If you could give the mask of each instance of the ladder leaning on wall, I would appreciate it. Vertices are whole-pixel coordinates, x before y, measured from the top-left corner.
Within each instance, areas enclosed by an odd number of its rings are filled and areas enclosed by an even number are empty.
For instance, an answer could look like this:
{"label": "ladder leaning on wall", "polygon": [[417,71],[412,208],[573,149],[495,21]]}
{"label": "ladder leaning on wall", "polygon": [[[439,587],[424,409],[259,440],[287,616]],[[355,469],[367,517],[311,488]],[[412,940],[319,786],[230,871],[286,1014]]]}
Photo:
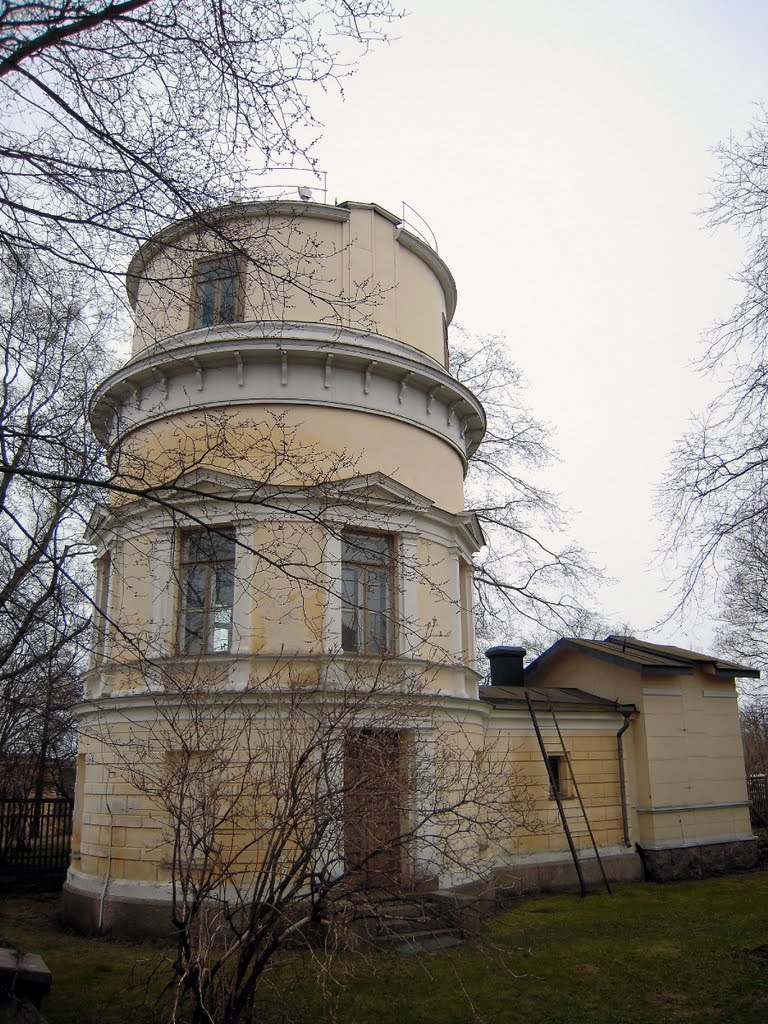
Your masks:
{"label": "ladder leaning on wall", "polygon": [[563,804],[560,782],[555,776],[544,742],[541,729],[528,687],[523,686],[523,692],[549,780],[550,791],[555,800],[578,878],[581,896],[586,896],[587,888],[582,867],[574,841],[574,836],[588,835],[607,892],[611,894],[611,888],[599,852],[573,769],[570,757],[564,742],[553,704],[548,705],[547,712],[551,717],[565,761],[576,798],[583,827],[580,831],[574,832],[568,819]]}

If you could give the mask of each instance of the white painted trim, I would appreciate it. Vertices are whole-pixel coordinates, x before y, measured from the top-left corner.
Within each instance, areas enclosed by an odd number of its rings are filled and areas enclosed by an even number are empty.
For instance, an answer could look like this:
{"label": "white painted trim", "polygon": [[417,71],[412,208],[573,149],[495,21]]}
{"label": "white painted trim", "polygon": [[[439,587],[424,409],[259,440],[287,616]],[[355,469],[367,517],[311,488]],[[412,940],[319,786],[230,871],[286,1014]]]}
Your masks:
{"label": "white painted trim", "polygon": [[749,807],[750,801],[740,801],[736,802],[713,803],[689,805],[674,805],[645,808],[636,808],[637,814],[649,814],[678,813],[702,810],[725,809],[739,807]]}
{"label": "white painted trim", "polygon": [[[324,603],[323,612],[323,631],[322,646],[326,655],[333,656],[341,651],[342,631],[341,569],[342,555],[341,524],[338,524],[338,533],[336,529],[327,531],[323,550],[321,571],[324,580],[328,581],[326,590],[323,596]],[[338,584],[335,588],[331,585],[334,581]]]}
{"label": "white painted trim", "polygon": [[[245,528],[249,523],[270,522],[276,519],[309,518],[321,522],[336,522],[349,528],[371,528],[373,516],[378,530],[397,534],[411,532],[446,547],[457,545],[468,562],[485,540],[476,534],[477,527],[472,513],[450,513],[424,498],[421,505],[413,503],[405,496],[397,498],[396,482],[382,474],[375,474],[392,486],[390,494],[383,488],[373,487],[374,494],[355,486],[361,478],[338,482],[337,488],[327,499],[306,489],[264,488],[255,495],[253,487],[238,479],[233,479],[228,489],[219,480],[217,493],[224,494],[231,500],[220,500],[216,494],[175,492],[171,486],[161,494],[179,516],[189,515],[188,522],[179,517],[178,526],[198,526],[201,520],[212,526],[232,524],[236,509],[235,526]],[[111,513],[111,525],[120,529],[120,538],[125,541],[137,539],[150,531],[167,529],[169,514],[167,506],[149,502],[135,501]],[[332,497],[334,507],[328,507]]]}
{"label": "white painted trim", "polygon": [[671,696],[678,697],[682,696],[682,689],[678,688],[647,687],[642,690],[642,696]]}
{"label": "white painted trim", "polygon": [[[135,428],[175,415],[211,408],[280,404],[346,409],[396,419],[441,438],[458,452],[464,463],[477,448],[485,431],[485,415],[478,399],[431,358],[392,339],[318,325],[282,325],[271,321],[229,325],[226,329],[186,332],[130,361],[101,384],[91,400],[91,418],[95,432],[111,449]],[[332,353],[332,387],[329,387],[329,357]],[[285,376],[285,358],[291,371]]]}
{"label": "white painted trim", "polygon": [[[536,865],[543,865],[564,862],[572,865],[573,861],[569,854],[568,848],[564,841],[563,849],[558,850],[534,853],[513,853],[510,858],[493,865],[492,868]],[[625,856],[634,856],[634,850],[622,845],[607,845],[598,847],[600,857]],[[595,859],[594,849],[590,848],[580,848],[578,852],[579,862]]]}
{"label": "white painted trim", "polygon": [[418,658],[423,657],[423,630],[419,621],[419,588],[416,576],[418,562],[417,547],[420,534],[412,530],[400,530],[395,532],[398,545],[396,572],[399,574],[395,584],[401,606],[395,612],[397,619],[395,632],[400,635],[396,637],[396,650],[407,657]]}
{"label": "white painted trim", "polygon": [[[109,897],[143,902],[148,901],[171,902],[173,889],[172,883],[157,883],[110,878],[109,889]],[[67,885],[75,893],[89,896],[94,895],[100,898],[104,884],[104,876],[100,874],[89,874],[70,868],[67,875]]]}
{"label": "white painted trim", "polygon": [[229,654],[237,655],[249,654],[252,644],[252,617],[255,604],[252,581],[256,578],[256,557],[253,547],[253,533],[252,524],[235,523],[236,530],[235,569],[233,608],[232,640]]}
{"label": "white painted trim", "polygon": [[[345,698],[343,676],[346,661],[360,667],[367,661],[356,656],[320,657],[310,655],[298,656],[253,655],[249,660],[221,654],[204,659],[178,658],[155,663],[170,669],[175,662],[194,664],[210,661],[227,670],[240,661],[264,662],[279,672],[282,663],[319,662],[329,678],[342,678],[338,686],[319,686],[306,693],[306,708],[326,705],[330,708]],[[154,721],[160,704],[176,714],[184,716],[186,702],[174,693],[148,692],[145,687],[140,693],[118,693],[113,696],[81,702],[75,706],[74,713],[81,721],[96,716],[108,723],[114,715],[117,720]],[[436,716],[438,721],[482,724],[494,710],[489,704],[425,690],[415,694],[404,688],[402,695],[403,705],[415,722],[424,722]],[[259,687],[244,691],[218,687],[206,697],[211,703],[218,704],[229,701],[231,706],[244,707],[266,717],[279,714],[283,704],[292,710],[296,705],[296,692],[276,685],[274,689]],[[444,665],[417,659],[385,659],[390,668],[401,664],[404,678],[423,677],[435,671],[457,672],[475,678],[475,674],[461,666]],[[392,688],[383,693],[372,692],[365,700],[373,715],[377,702],[390,711],[400,697]],[[149,660],[133,663],[137,676],[144,676],[152,664]],[[193,710],[198,710],[205,697],[196,693]],[[236,693],[238,697],[236,706],[231,700]],[[374,659],[368,659],[373,666],[380,664]]]}
{"label": "white painted trim", "polygon": [[731,690],[712,690],[702,689],[702,695],[705,698],[720,698],[737,699],[737,693],[735,689]]}
{"label": "white painted trim", "polygon": [[728,834],[711,837],[699,837],[691,839],[669,840],[658,841],[654,843],[649,843],[639,840],[637,844],[641,849],[650,851],[674,849],[691,848],[737,842],[754,842],[757,838],[751,833],[737,833],[735,834]]}
{"label": "white painted trim", "polygon": [[165,528],[157,530],[151,553],[152,601],[152,639],[153,649],[160,656],[173,654],[175,647],[175,633],[177,621],[178,583],[175,570],[174,543],[175,530],[166,519]]}

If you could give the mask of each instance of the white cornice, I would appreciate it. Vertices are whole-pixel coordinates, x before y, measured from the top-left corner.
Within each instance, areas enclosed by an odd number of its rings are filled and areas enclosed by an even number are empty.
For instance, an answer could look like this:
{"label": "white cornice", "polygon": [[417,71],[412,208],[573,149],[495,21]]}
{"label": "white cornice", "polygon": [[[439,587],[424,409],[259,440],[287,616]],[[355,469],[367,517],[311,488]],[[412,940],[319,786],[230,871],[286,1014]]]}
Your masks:
{"label": "white cornice", "polygon": [[170,416],[208,408],[232,408],[244,405],[300,405],[347,409],[395,419],[435,434],[455,449],[465,465],[483,438],[486,417],[478,399],[431,358],[392,339],[319,325],[275,324],[271,322],[233,325],[217,331],[196,331],[183,334],[138,356],[103,382],[91,401],[91,418],[96,435],[111,448],[134,429]]}
{"label": "white cornice", "polygon": [[[81,723],[95,717],[104,722],[127,720],[136,722],[159,720],[158,713],[170,713],[175,721],[203,713],[207,702],[215,713],[234,718],[243,715],[267,719],[285,712],[330,712],[349,703],[350,688],[329,686],[307,690],[298,702],[296,690],[288,686],[268,688],[264,686],[242,689],[226,689],[219,687],[206,694],[196,692],[189,698],[169,692],[151,691],[145,687],[139,692],[116,693],[82,701],[73,707],[73,714]],[[486,721],[492,712],[487,703],[433,691],[411,692],[405,684],[401,693],[391,686],[364,693],[359,687],[356,691],[356,701],[349,715],[373,720],[382,713],[392,717],[401,714],[409,727],[426,727],[434,720],[465,725]],[[387,666],[402,664],[404,673],[412,674],[420,669],[457,671],[454,667],[413,659],[394,659],[386,662]],[[328,659],[321,656],[307,656],[285,660],[333,663],[342,668],[343,658]],[[251,656],[248,660],[277,663],[276,656]],[[476,679],[476,674],[464,666],[457,669]],[[186,659],[164,659],[168,667]],[[90,670],[90,676],[99,670]]]}
{"label": "white cornice", "polygon": [[[475,725],[494,731],[534,734],[533,725],[526,709],[500,710],[482,700],[455,696],[426,689],[422,692],[412,693],[405,688],[401,694],[391,688],[382,693],[373,689],[361,702],[361,715],[373,718],[384,709],[389,715],[404,714],[413,728],[441,722],[463,728]],[[206,697],[214,705],[232,715],[247,714],[268,717],[278,714],[283,706],[296,712],[303,704],[308,709],[331,709],[345,700],[345,688],[319,687],[307,692],[300,705],[296,705],[296,692],[289,687],[268,689],[258,686],[252,689],[226,690],[218,688]],[[107,722],[120,720],[149,721],[157,719],[159,708],[165,709],[175,717],[199,712],[207,699],[198,693],[191,702],[177,695],[144,689],[140,692],[117,694],[79,703],[72,711],[80,722],[95,716]],[[567,734],[587,732],[615,734],[617,716],[613,709],[582,711],[576,709],[559,713],[559,726]],[[435,663],[406,659],[394,659],[409,673],[427,665],[431,671],[440,669]],[[547,739],[554,741],[559,737],[554,726],[541,721],[540,728]],[[278,660],[273,656],[251,656],[251,660],[268,660],[272,665]],[[306,656],[305,661],[329,661],[321,656]],[[477,674],[465,667],[457,668],[477,679]],[[181,659],[165,659],[168,667]],[[338,657],[330,661],[339,664],[344,660]],[[445,670],[456,671],[454,667],[446,665]]]}

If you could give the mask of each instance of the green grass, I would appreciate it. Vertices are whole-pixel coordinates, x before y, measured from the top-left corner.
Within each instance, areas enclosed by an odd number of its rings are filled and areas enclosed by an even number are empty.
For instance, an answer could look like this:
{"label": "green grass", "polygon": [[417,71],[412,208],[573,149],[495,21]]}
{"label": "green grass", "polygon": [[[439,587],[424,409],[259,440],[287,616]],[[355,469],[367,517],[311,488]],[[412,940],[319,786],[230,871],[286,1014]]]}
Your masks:
{"label": "green grass", "polygon": [[[591,895],[585,900],[569,895],[531,898],[489,922],[480,939],[453,949],[412,957],[343,955],[325,963],[305,953],[292,953],[268,975],[257,1019],[272,1024],[309,1024],[332,1019],[342,1024],[598,1024],[661,1024],[680,1021],[701,1024],[764,1024],[768,1019],[768,871],[689,883],[618,885],[613,896]],[[57,924],[55,899],[10,897],[0,906],[0,937],[44,956],[54,973],[54,988],[43,1009],[50,1024],[104,1024],[152,1021],[151,1011],[141,1008],[147,971],[165,955],[161,946],[82,938],[62,930]]]}
{"label": "green grass", "polygon": [[0,945],[11,946],[42,955],[52,973],[53,979],[52,993],[43,1001],[43,1014],[51,1024],[154,1024],[157,1018],[152,1009],[159,986],[154,974],[157,967],[161,970],[169,951],[154,943],[134,943],[82,936],[62,927],[59,921],[60,894],[19,895],[4,893],[0,897]]}

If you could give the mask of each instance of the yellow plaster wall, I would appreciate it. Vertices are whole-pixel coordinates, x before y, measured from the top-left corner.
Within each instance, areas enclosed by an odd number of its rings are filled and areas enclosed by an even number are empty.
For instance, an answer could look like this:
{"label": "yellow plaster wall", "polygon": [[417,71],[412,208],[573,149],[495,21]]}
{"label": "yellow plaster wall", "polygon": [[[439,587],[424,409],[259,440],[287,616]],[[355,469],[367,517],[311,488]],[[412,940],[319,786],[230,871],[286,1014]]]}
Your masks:
{"label": "yellow plaster wall", "polygon": [[238,529],[238,536],[251,550],[242,552],[240,565],[250,565],[251,578],[244,578],[241,571],[238,580],[240,600],[251,608],[246,617],[235,612],[236,620],[249,622],[250,632],[238,637],[239,653],[304,654],[321,653],[322,647],[324,611],[328,588],[335,582],[327,576],[323,561],[326,532],[320,525],[301,521],[269,521],[246,525]]}
{"label": "yellow plaster wall", "polygon": [[419,428],[389,418],[361,412],[321,407],[276,406],[244,406],[218,411],[188,413],[161,420],[135,431],[124,443],[116,468],[119,480],[132,487],[144,487],[175,479],[180,473],[195,468],[210,468],[235,476],[282,485],[291,484],[311,485],[380,471],[431,499],[437,506],[451,512],[463,511],[463,464],[457,452],[442,439]]}
{"label": "yellow plaster wall", "polygon": [[[238,795],[234,813],[217,834],[217,843],[233,874],[259,868],[265,846],[257,839],[261,828],[266,836],[275,821],[294,810],[280,810],[281,794],[291,804],[287,780],[291,780],[300,813],[304,807],[308,834],[315,825],[316,794],[314,771],[298,768],[314,740],[313,766],[330,741],[331,745],[325,764],[331,778],[343,765],[342,749],[333,738],[344,729],[353,727],[359,715],[376,717],[375,707],[354,703],[336,715],[306,717],[299,704],[283,705],[265,714],[263,706],[250,706],[255,715],[246,721],[239,706],[234,703],[207,722],[203,717],[196,726],[170,714],[148,722],[130,716],[105,723],[91,719],[81,735],[81,756],[88,760],[79,820],[80,844],[74,867],[83,873],[130,881],[163,882],[170,880],[172,827],[176,820],[166,805],[174,806],[172,756],[184,746],[205,753],[227,751],[213,767],[209,780],[213,791]],[[452,764],[459,769],[446,786],[446,772],[440,774],[446,800],[461,801],[461,774],[482,739],[470,731],[450,732]],[[433,848],[451,860],[456,854],[456,842],[471,848],[478,836],[471,824],[447,816],[441,821],[445,834]],[[380,726],[391,728],[408,719],[411,698],[405,697],[399,710],[395,695],[378,708]],[[410,803],[406,789],[404,793],[404,814]],[[109,735],[104,743],[98,739],[101,730]]]}
{"label": "yellow plaster wall", "polygon": [[[697,667],[691,675],[655,675],[639,673],[577,652],[565,652],[555,658],[536,678],[538,685],[574,686],[618,702],[635,704],[640,712],[624,739],[633,738],[634,752],[631,781],[639,841],[653,842],[743,834],[751,832],[747,807],[711,807],[696,810],[647,812],[658,808],[689,807],[705,804],[738,804],[746,801],[746,783],[735,687],[734,682]],[[704,696],[704,690],[731,695],[719,697]],[[669,695],[642,692],[669,690]]]}
{"label": "yellow plaster wall", "polygon": [[424,641],[419,652],[422,657],[439,662],[455,660],[464,646],[461,638],[460,597],[458,590],[458,567],[456,551],[420,536],[417,548],[417,563],[414,582],[418,583],[418,610]]}
{"label": "yellow plaster wall", "polygon": [[99,726],[81,732],[79,747],[81,756],[86,762],[82,801],[76,811],[76,827],[80,834],[79,855],[73,856],[73,867],[87,874],[136,881],[154,882],[167,880],[169,874],[161,867],[162,853],[166,839],[164,823],[151,797],[131,784],[126,775],[126,753],[136,738],[136,733],[128,723],[111,725],[109,741],[101,744],[98,739]]}
{"label": "yellow plaster wall", "polygon": [[[286,763],[306,749],[309,733],[298,704],[265,718],[247,745],[242,740],[239,704],[234,703],[197,726],[199,739],[185,733],[184,721],[170,715],[145,722],[129,714],[103,725],[92,719],[81,733],[81,754],[87,765],[79,808],[80,847],[74,867],[88,874],[105,876],[111,849],[110,876],[114,879],[153,882],[169,881],[169,818],[162,806],[163,770],[169,751],[180,749],[182,733],[187,747],[216,750],[226,742],[227,764],[236,775],[239,766],[254,776],[253,791],[247,791],[248,819],[241,832],[225,828],[220,841],[229,852],[253,840],[252,822],[267,821],[274,810],[272,797]],[[567,846],[554,801],[548,797],[548,780],[531,728],[505,726],[475,714],[455,711],[437,721],[434,742],[409,777],[411,787],[435,786],[436,802],[447,810],[429,826],[428,852],[432,871],[452,873],[463,859],[469,877],[496,863],[520,854],[567,855]],[[570,730],[565,726],[564,738],[598,844],[611,847],[622,844],[620,797],[615,749],[611,733]],[[374,716],[387,728],[421,714],[419,701],[405,694],[398,711],[398,695],[384,690],[385,704],[352,704],[335,728],[349,727],[359,714]],[[257,867],[261,854],[257,843],[236,859],[237,871]],[[566,812],[575,831],[583,830],[575,799],[565,799]],[[154,785],[137,786],[131,772],[132,757]],[[547,750],[552,754],[562,751],[553,735],[546,735]],[[574,836],[578,848],[587,848],[587,836]],[[107,730],[109,738],[103,744],[98,741],[99,727]],[[528,828],[512,825],[524,813]],[[266,709],[258,703],[257,715],[264,715]],[[148,741],[154,755],[147,755]]]}
{"label": "yellow plaster wall", "polygon": [[[602,846],[623,844],[620,788],[615,738],[608,732],[571,731],[561,724],[564,741],[597,844]],[[489,731],[489,744],[494,751],[495,771],[509,758],[520,768],[519,781],[534,799],[531,816],[532,828],[512,837],[506,852],[525,854],[569,852],[555,799],[550,798],[548,776],[533,729],[517,732],[493,731],[492,725]],[[584,823],[572,784],[568,781],[563,803],[577,848],[591,848],[589,836],[584,835]],[[545,747],[550,755],[560,754],[562,749],[553,730],[544,730]]]}

